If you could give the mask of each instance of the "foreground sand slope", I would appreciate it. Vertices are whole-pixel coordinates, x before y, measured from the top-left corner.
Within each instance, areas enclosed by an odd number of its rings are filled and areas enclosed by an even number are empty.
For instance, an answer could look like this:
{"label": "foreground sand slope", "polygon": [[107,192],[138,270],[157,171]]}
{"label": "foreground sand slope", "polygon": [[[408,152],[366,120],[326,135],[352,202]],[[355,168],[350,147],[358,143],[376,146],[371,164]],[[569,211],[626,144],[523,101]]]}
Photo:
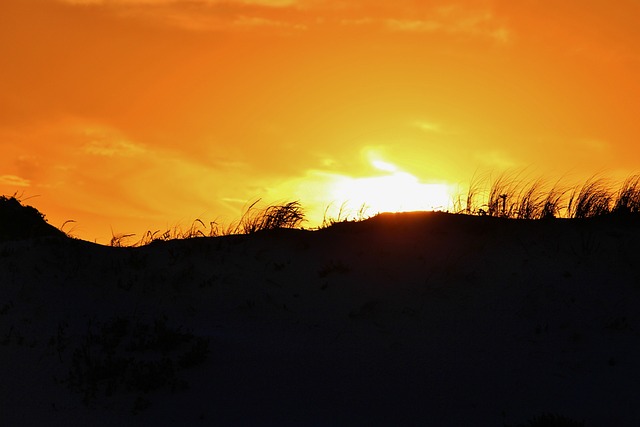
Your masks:
{"label": "foreground sand slope", "polygon": [[495,425],[523,423],[539,413],[552,412],[596,425],[634,426],[640,422],[640,267],[640,223],[613,219],[525,221],[437,213],[384,214],[363,222],[338,224],[321,231],[279,230],[248,235],[160,242],[139,248],[110,248],[72,239],[53,237],[0,243],[0,405],[0,424],[5,425],[312,425]]}

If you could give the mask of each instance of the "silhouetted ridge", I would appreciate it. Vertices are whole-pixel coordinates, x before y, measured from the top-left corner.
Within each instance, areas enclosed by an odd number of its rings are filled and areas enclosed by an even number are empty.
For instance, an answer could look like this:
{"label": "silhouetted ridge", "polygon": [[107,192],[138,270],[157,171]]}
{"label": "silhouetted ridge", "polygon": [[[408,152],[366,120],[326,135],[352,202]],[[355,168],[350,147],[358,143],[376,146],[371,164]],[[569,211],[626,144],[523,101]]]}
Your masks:
{"label": "silhouetted ridge", "polygon": [[30,206],[25,206],[17,199],[13,197],[0,196],[0,241],[18,240],[41,237],[62,237],[66,236],[63,232],[46,222],[45,216],[36,209]]}

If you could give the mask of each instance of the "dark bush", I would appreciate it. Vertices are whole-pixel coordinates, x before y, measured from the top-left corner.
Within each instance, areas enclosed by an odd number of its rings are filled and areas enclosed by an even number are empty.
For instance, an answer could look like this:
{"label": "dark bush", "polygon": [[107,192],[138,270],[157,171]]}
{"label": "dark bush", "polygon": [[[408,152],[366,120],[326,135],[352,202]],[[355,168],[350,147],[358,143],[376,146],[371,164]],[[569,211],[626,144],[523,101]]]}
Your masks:
{"label": "dark bush", "polygon": [[23,205],[19,200],[14,197],[0,196],[0,241],[19,240],[43,237],[62,237],[67,236],[62,231],[47,223],[43,214],[33,207]]}

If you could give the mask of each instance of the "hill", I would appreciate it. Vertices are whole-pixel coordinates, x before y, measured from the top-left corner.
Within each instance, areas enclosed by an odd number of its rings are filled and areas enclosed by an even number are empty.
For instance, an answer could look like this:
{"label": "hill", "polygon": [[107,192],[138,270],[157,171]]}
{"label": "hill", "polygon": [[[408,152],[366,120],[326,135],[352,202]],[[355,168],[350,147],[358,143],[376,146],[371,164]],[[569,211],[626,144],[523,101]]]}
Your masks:
{"label": "hill", "polygon": [[318,231],[280,229],[250,234],[157,242],[141,247],[106,247],[56,234],[46,238],[28,233],[0,242],[1,425],[350,425],[379,425],[482,426],[523,425],[544,413],[593,425],[636,426],[640,420],[640,319],[639,220],[614,218],[523,220],[433,213],[383,214],[362,222],[346,222]]}

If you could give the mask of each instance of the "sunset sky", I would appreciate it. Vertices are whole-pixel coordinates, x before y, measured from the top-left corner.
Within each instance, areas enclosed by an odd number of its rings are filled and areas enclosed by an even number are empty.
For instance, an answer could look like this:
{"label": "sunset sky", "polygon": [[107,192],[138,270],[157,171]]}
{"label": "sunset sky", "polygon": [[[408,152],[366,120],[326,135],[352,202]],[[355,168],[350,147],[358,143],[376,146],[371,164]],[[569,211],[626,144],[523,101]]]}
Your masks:
{"label": "sunset sky", "polygon": [[194,221],[237,220],[246,205],[260,197],[267,202],[298,200],[307,208],[312,228],[330,203],[371,204],[374,210],[436,207],[444,190],[467,186],[474,173],[526,169],[536,176],[582,180],[600,172],[617,179],[640,170],[640,36],[637,30],[640,2],[633,0],[539,0],[453,1],[367,0],[1,0],[0,9],[0,194],[17,194],[46,214],[55,227],[74,219],[72,235],[105,244],[113,234],[152,231]]}

